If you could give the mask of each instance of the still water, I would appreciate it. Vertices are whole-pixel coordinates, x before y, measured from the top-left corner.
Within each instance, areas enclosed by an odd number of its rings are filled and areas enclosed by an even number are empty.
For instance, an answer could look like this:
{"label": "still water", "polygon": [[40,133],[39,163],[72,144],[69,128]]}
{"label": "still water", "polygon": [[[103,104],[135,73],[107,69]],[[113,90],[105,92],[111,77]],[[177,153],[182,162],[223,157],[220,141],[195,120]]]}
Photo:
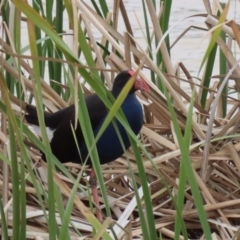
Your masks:
{"label": "still water", "polygon": [[[189,71],[193,76],[197,76],[198,71],[204,54],[206,50],[209,39],[206,31],[198,30],[200,29],[191,28],[178,42],[171,50],[171,57],[173,64],[177,64],[179,62],[183,62]],[[193,15],[206,13],[205,6],[204,8],[203,0],[172,0],[172,8],[170,22],[170,41],[174,42],[183,31],[191,26],[195,26],[199,27],[206,28],[205,22],[205,17],[198,17]],[[142,45],[146,45],[144,40],[145,38],[139,25],[139,21],[144,28],[144,24],[141,1],[124,1],[124,2],[130,17],[132,14],[131,21],[132,27],[134,30],[134,35]],[[228,19],[234,19],[238,24],[240,21],[240,15],[239,13],[240,5],[239,1],[233,0],[230,3],[230,8],[228,16]],[[218,69],[216,65],[214,74],[218,74]],[[236,53],[237,55],[240,49],[236,48]],[[119,30],[123,24],[122,24],[120,21],[119,26]]]}
{"label": "still water", "polygon": [[[171,50],[171,59],[173,64],[175,65],[179,62],[183,62],[192,76],[197,76],[202,58],[207,48],[208,40],[206,31],[191,28],[178,42]],[[174,42],[183,31],[191,26],[194,26],[206,28],[205,22],[205,17],[198,17],[193,15],[195,15],[207,12],[206,11],[202,0],[172,0],[172,8],[170,22],[170,41]],[[143,30],[145,28],[142,7],[142,1],[123,0],[129,17],[131,19],[131,23],[135,38],[145,50],[147,47]],[[228,16],[228,19],[234,19],[238,24],[240,21],[240,13],[239,15],[240,3],[236,0],[231,0],[230,8]],[[26,25],[24,23],[23,28],[23,33],[22,46],[27,46],[28,40]],[[119,32],[123,34],[125,29],[122,19],[119,19],[118,28]],[[110,0],[107,0],[110,12],[112,10],[114,1]],[[64,30],[68,32],[68,21],[66,15],[66,19],[64,22]],[[238,56],[239,48],[235,46],[235,52]],[[218,68],[216,66],[213,74],[218,74]],[[97,31],[94,31],[97,37],[101,37]],[[156,0],[156,5],[159,6],[159,0]],[[91,5],[91,0],[85,1]],[[150,17],[149,19],[151,23]]]}

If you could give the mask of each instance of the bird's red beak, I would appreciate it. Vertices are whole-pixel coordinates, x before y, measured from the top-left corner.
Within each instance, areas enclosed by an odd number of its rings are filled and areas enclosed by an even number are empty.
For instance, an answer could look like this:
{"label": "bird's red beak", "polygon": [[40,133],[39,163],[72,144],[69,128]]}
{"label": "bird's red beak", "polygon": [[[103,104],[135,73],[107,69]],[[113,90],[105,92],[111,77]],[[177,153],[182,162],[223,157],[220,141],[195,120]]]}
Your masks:
{"label": "bird's red beak", "polygon": [[[143,91],[150,92],[150,89],[148,85],[142,78],[138,77],[137,76],[134,84],[134,86],[135,90],[139,90]],[[128,73],[132,76],[133,76],[137,73],[135,71],[131,70],[129,70]]]}

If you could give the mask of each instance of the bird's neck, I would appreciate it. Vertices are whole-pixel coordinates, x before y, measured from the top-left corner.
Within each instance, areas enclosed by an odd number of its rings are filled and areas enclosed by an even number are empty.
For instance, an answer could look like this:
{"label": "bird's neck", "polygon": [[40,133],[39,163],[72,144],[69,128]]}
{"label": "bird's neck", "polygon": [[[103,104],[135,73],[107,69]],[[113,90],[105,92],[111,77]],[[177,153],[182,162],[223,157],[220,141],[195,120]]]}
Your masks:
{"label": "bird's neck", "polygon": [[[117,99],[121,92],[122,91],[112,91],[112,95],[113,95],[115,99]],[[126,96],[126,99],[130,97],[130,98],[135,96],[135,94],[131,92],[127,94],[129,95]]]}

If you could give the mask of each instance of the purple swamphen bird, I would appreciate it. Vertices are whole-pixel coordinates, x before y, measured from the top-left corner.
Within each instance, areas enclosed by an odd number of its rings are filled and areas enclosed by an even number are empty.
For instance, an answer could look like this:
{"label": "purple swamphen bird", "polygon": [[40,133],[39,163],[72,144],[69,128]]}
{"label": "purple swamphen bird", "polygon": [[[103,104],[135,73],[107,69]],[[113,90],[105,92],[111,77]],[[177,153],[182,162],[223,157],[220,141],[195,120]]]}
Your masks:
{"label": "purple swamphen bird", "polygon": [[[75,105],[70,106],[54,113],[44,112],[45,125],[52,131],[52,138],[49,139],[52,152],[59,160],[62,163],[70,162],[79,163],[83,163],[88,156],[88,152],[79,122],[75,131],[76,140],[73,134],[72,130],[75,125]],[[132,88],[123,102],[121,108],[131,128],[136,135],[139,134],[143,124],[143,112],[142,107],[135,94],[135,91],[140,90],[149,92],[149,86],[140,78],[136,78]],[[120,157],[125,152],[121,144],[113,123],[110,123],[100,138],[97,143],[97,147],[100,163],[103,164],[110,162]],[[94,135],[96,136],[102,125],[108,113],[108,110],[97,94],[94,93],[85,97],[87,107]],[[128,81],[136,72],[132,70],[120,72],[115,79],[113,85],[111,92],[115,99],[117,98],[123,88]],[[25,118],[28,123],[39,127],[39,125],[36,108],[34,106],[27,104]],[[90,174],[90,184],[92,191],[94,201],[97,207],[99,207],[99,203],[96,185],[96,176],[93,167]],[[116,119],[117,126],[126,150],[131,146],[126,131],[120,122]],[[102,215],[98,209],[96,213],[99,220],[102,221]],[[91,164],[91,160],[87,158],[87,164]],[[44,153],[42,159],[46,160]],[[80,150],[80,154],[79,156],[78,146]],[[78,147],[75,145],[77,140]]]}

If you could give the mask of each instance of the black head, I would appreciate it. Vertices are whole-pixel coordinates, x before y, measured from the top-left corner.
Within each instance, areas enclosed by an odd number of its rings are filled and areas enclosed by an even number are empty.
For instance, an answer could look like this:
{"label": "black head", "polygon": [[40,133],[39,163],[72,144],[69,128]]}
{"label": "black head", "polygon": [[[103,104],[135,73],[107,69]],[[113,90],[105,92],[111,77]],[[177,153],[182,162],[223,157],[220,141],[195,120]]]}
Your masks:
{"label": "black head", "polygon": [[[135,72],[136,71],[130,70],[126,70],[128,71],[123,71],[118,74],[115,79],[113,85],[112,93],[115,95],[118,95],[121,91],[125,85],[132,76],[134,76]],[[138,90],[141,90],[149,92],[149,88],[148,86],[143,79],[139,78],[136,77],[134,85],[133,84],[132,88],[129,93],[133,93]]]}

